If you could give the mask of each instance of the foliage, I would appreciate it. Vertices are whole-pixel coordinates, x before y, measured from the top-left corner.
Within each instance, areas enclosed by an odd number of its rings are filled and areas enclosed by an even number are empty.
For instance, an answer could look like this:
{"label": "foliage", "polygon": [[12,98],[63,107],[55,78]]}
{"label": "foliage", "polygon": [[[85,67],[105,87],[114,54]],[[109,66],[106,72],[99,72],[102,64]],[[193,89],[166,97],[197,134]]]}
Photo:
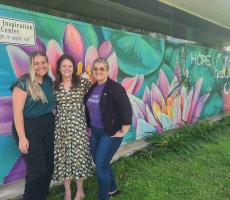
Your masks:
{"label": "foliage", "polygon": [[[117,179],[118,185],[121,190],[121,194],[118,196],[110,199],[119,200],[166,200],[164,199],[177,200],[191,199],[202,200],[208,200],[212,199],[219,200],[228,200],[230,196],[229,188],[230,184],[229,180],[230,174],[229,170],[230,162],[230,137],[229,130],[226,129],[222,131],[221,136],[208,143],[203,142],[203,148],[195,152],[189,156],[172,152],[156,157],[152,157],[151,154],[144,154],[144,156],[140,156],[139,154],[123,158],[114,163],[113,166]],[[85,200],[93,200],[97,199],[97,191],[98,191],[96,178],[93,176],[85,181],[85,192],[86,196]],[[64,191],[62,186],[57,187],[52,187],[51,194],[48,199],[51,200],[62,200]],[[229,128],[229,118],[225,118],[227,119],[221,120],[220,128],[222,127],[222,123]],[[72,184],[73,196],[76,189]],[[203,141],[210,141],[208,138],[208,140],[204,139]]]}
{"label": "foliage", "polygon": [[189,154],[196,150],[201,146],[201,142],[204,141],[208,142],[213,140],[217,136],[230,128],[230,117],[226,117],[218,121],[205,121],[199,122],[195,124],[187,124],[178,129],[175,129],[168,133],[156,134],[154,134],[149,138],[147,140],[149,143],[149,147],[145,150],[143,151],[146,151],[154,153],[160,153],[158,152],[165,153],[171,151],[181,153],[179,152],[184,152],[185,154]]}

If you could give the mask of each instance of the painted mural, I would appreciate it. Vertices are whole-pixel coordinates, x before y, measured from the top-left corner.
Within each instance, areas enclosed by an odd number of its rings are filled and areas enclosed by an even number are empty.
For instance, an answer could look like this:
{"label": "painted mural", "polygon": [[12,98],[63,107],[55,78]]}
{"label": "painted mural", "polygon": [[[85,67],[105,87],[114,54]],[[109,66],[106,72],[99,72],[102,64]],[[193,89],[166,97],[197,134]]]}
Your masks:
{"label": "painted mural", "polygon": [[35,22],[36,32],[36,46],[28,46],[0,44],[0,184],[7,184],[25,176],[25,166],[23,161],[11,134],[12,112],[11,93],[9,89],[14,80],[18,77],[27,72],[28,56],[33,50],[42,50],[47,53],[50,65],[50,76],[55,77],[56,60],[64,53],[72,55],[77,63],[78,73],[90,77],[92,61],[98,56],[106,58],[110,65],[110,77],[121,83],[128,93],[133,110],[132,126],[123,143],[129,143],[152,134],[159,134],[167,130],[179,127],[187,123],[194,123],[200,119],[230,111],[230,52],[223,52],[217,49],[206,48],[190,42],[154,33],[150,36],[137,34],[70,20],[6,6],[0,6],[0,17],[5,17]]}

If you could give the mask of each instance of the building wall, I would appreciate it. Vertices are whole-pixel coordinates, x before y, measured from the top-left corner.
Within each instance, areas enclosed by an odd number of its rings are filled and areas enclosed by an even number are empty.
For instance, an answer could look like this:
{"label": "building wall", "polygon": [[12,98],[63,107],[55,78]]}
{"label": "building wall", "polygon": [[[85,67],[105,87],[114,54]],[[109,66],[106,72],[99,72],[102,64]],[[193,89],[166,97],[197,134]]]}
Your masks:
{"label": "building wall", "polygon": [[99,56],[106,58],[110,65],[110,77],[123,85],[127,91],[133,108],[133,119],[132,126],[123,143],[128,143],[153,134],[158,134],[167,130],[180,127],[184,124],[195,123],[200,119],[230,111],[230,53],[215,49],[207,48],[191,42],[159,34],[143,35],[75,21],[11,7],[0,5],[0,17],[4,17],[35,22],[36,32],[36,45],[27,47],[20,45],[0,44],[0,158],[0,184],[7,184],[25,176],[25,166],[11,133],[12,113],[11,93],[9,89],[14,80],[28,70],[28,56],[32,50],[45,50],[50,60],[50,75],[55,76],[55,64],[58,57],[64,53],[72,55],[76,61],[79,74],[90,74],[92,60]]}

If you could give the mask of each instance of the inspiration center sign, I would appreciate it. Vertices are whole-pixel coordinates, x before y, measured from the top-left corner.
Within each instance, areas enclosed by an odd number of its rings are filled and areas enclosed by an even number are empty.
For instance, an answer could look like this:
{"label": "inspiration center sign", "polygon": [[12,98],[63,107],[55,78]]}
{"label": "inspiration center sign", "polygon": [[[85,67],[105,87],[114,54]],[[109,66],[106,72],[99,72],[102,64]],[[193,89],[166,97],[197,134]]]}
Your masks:
{"label": "inspiration center sign", "polygon": [[16,19],[6,18],[0,17],[0,43],[12,44],[29,45],[35,45],[36,37],[35,30],[35,26],[34,22],[20,20]]}

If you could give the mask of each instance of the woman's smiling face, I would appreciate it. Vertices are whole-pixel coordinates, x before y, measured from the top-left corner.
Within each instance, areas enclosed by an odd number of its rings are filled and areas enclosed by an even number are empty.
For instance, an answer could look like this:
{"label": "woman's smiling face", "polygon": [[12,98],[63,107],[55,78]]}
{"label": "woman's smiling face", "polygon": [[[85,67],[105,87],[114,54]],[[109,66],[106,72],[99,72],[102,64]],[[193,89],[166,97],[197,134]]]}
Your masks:
{"label": "woman's smiling face", "polygon": [[38,55],[34,57],[33,62],[33,66],[35,73],[36,76],[38,76],[42,77],[47,74],[49,66],[48,63],[47,58],[43,56],[39,55]]}
{"label": "woman's smiling face", "polygon": [[105,67],[104,63],[100,62],[96,62],[93,67],[93,76],[97,82],[98,83],[102,83],[106,82],[107,78],[108,80],[109,73],[108,69]]}
{"label": "woman's smiling face", "polygon": [[63,78],[71,78],[73,74],[74,68],[73,64],[70,60],[66,59],[65,59],[61,62],[60,71],[60,72]]}

